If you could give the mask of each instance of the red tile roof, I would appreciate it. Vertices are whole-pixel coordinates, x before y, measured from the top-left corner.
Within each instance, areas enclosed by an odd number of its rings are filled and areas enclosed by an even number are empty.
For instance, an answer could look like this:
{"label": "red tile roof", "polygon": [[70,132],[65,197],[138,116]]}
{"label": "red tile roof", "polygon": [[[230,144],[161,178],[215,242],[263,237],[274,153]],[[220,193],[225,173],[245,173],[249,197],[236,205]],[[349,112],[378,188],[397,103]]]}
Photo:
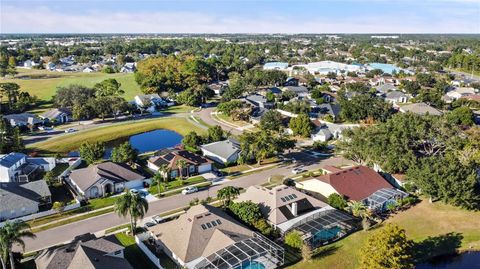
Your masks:
{"label": "red tile roof", "polygon": [[370,168],[365,166],[357,166],[351,168],[345,169],[341,171],[325,175],[319,177],[320,180],[332,186],[339,194],[344,195],[351,200],[359,201],[365,199],[375,192],[383,188],[394,188],[385,179],[376,172]]}

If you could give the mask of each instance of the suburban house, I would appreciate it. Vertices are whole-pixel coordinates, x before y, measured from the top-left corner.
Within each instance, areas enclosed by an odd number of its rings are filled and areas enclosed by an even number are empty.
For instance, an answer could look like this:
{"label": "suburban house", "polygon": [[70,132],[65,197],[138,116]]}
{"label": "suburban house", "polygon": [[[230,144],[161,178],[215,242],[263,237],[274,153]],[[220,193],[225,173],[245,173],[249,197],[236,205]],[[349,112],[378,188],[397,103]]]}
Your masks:
{"label": "suburban house", "polygon": [[253,94],[245,97],[245,102],[246,102],[254,107],[266,108],[268,109],[273,108],[274,104],[273,102],[268,102],[267,98],[264,96],[257,94]]}
{"label": "suburban house", "polygon": [[220,209],[209,205],[197,205],[190,208],[176,219],[148,228],[148,232],[153,240],[156,247],[164,252],[181,267],[191,269],[197,269],[244,268],[259,268],[272,269],[281,266],[284,261],[284,249],[268,239],[246,228]]}
{"label": "suburban house", "polygon": [[133,269],[130,263],[124,258],[124,247],[118,239],[113,235],[97,238],[92,234],[87,234],[78,237],[68,244],[43,250],[35,258],[36,269],[98,269],[102,268],[119,269]]}
{"label": "suburban house", "polygon": [[42,124],[44,122],[35,115],[30,113],[21,113],[19,114],[14,114],[4,115],[3,118],[13,127],[36,126]]}
{"label": "suburban house", "polygon": [[225,90],[228,86],[227,82],[223,81],[219,81],[221,82],[212,83],[208,85],[208,89],[209,87],[216,95],[221,96]]}
{"label": "suburban house", "polygon": [[383,84],[379,86],[376,89],[379,94],[384,95],[391,91],[398,91],[397,87],[392,84]]}
{"label": "suburban house", "polygon": [[26,60],[25,62],[24,60],[23,67],[26,68],[31,68],[39,64],[36,63],[32,60]]}
{"label": "suburban house", "polygon": [[297,230],[302,233],[304,240],[315,247],[322,245],[342,237],[355,229],[355,222],[353,217],[345,213],[338,211],[327,204],[292,187],[282,185],[269,189],[259,186],[251,186],[235,200],[236,202],[249,201],[259,204],[262,213],[267,222],[284,234],[292,230]]}
{"label": "suburban house", "polygon": [[261,119],[263,116],[268,110],[268,109],[261,107],[254,107],[251,112],[250,115],[250,121],[252,124],[256,124],[260,123]]}
{"label": "suburban house", "polygon": [[439,116],[443,114],[441,111],[425,103],[411,103],[413,104],[408,104],[400,107],[399,110],[400,112],[405,113],[410,112],[419,115],[424,115],[428,114],[430,115]]}
{"label": "suburban house", "polygon": [[298,79],[294,77],[288,77],[284,83],[283,86],[299,86],[299,79]]}
{"label": "suburban house", "polygon": [[229,164],[236,163],[237,160],[241,151],[239,142],[233,139],[226,139],[228,140],[219,141],[207,144],[201,145],[200,148],[204,156],[216,162],[223,164]]}
{"label": "suburban house", "polygon": [[312,141],[318,141],[325,142],[329,140],[333,137],[332,133],[330,131],[327,126],[323,125],[319,127],[318,127],[312,132],[311,137]]}
{"label": "suburban house", "polygon": [[400,91],[391,91],[387,93],[384,96],[385,101],[395,104],[398,103],[406,103],[408,100],[408,96],[404,93]]}
{"label": "suburban house", "polygon": [[344,169],[323,175],[313,179],[295,183],[296,187],[319,195],[322,199],[326,199],[331,194],[336,193],[345,197],[349,200],[360,201],[373,210],[377,210],[381,211],[385,209],[387,205],[407,196],[405,192],[396,189],[385,179],[371,168],[364,166],[357,166],[350,168]]}
{"label": "suburban house", "polygon": [[55,158],[43,157],[28,157],[26,154],[13,152],[8,154],[0,155],[0,182],[25,182],[29,181],[33,179],[43,171],[50,171],[56,166],[56,162]]}
{"label": "suburban house", "polygon": [[126,189],[130,189],[142,187],[146,178],[125,165],[109,162],[106,162],[89,166],[84,168],[73,170],[69,177],[66,181],[78,195],[82,195],[87,199],[103,197],[109,194],[122,192]]}
{"label": "suburban house", "polygon": [[[148,168],[156,172],[164,173],[161,175],[170,178],[176,178],[180,176],[188,176],[209,172],[212,170],[212,161],[204,157],[194,153],[185,150],[170,148],[158,152],[157,156],[151,157],[147,162]],[[165,166],[168,172],[160,171],[162,166]],[[180,167],[178,166],[181,164],[181,160],[185,162],[185,167]]]}
{"label": "suburban house", "polygon": [[55,108],[45,112],[40,115],[40,118],[47,122],[53,123],[56,124],[61,124],[69,122],[71,120],[72,114],[71,110],[66,108]]}
{"label": "suburban house", "polygon": [[135,72],[136,68],[136,64],[134,63],[125,63],[123,67],[121,67],[120,72],[123,73],[131,73]]}
{"label": "suburban house", "polygon": [[335,121],[339,117],[341,108],[338,104],[327,103],[323,103],[318,105],[313,109],[312,108],[311,116],[315,117],[316,118],[322,118],[328,115],[331,115]]}
{"label": "suburban house", "polygon": [[0,221],[21,217],[39,212],[39,207],[43,205],[51,204],[51,194],[48,186],[44,180],[39,180],[26,183],[11,182],[9,183],[0,183]]}
{"label": "suburban house", "polygon": [[288,68],[289,64],[285,62],[268,62],[270,63],[265,63],[263,67],[264,70],[286,70]]}
{"label": "suburban house", "polygon": [[283,93],[284,92],[287,91],[291,91],[295,93],[297,97],[301,98],[299,99],[305,98],[309,96],[309,92],[307,88],[304,86],[286,86],[282,88]]}
{"label": "suburban house", "polygon": [[456,100],[461,98],[464,97],[476,94],[478,92],[472,87],[456,87],[452,90],[447,92],[442,98],[445,102],[449,103]]}
{"label": "suburban house", "polygon": [[166,107],[175,105],[174,104],[174,103],[165,99],[161,97],[157,94],[148,94],[146,95],[136,95],[134,98],[134,102],[136,106],[140,109],[144,109],[147,111],[152,113],[156,111],[156,108],[161,106]]}

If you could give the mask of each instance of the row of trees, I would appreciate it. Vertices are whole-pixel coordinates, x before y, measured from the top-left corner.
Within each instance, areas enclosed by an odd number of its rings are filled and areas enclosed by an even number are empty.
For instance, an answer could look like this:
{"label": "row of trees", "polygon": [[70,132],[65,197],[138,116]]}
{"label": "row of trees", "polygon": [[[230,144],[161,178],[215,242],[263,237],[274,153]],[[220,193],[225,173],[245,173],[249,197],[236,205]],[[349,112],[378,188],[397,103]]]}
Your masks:
{"label": "row of trees", "polygon": [[203,137],[197,134],[196,132],[192,131],[185,136],[182,140],[182,144],[187,147],[187,149],[194,151],[198,151],[198,146],[202,145],[203,144],[215,142],[220,141],[226,139],[229,135],[230,134],[224,132],[220,126],[216,125],[208,128],[207,132]]}
{"label": "row of trees", "polygon": [[[8,82],[6,83],[0,83],[0,112],[11,113],[22,112],[36,105],[39,99],[35,96],[31,96],[28,92],[21,91],[20,86],[16,83]],[[7,101],[4,105],[3,99],[6,97]]]}
{"label": "row of trees", "polygon": [[116,79],[107,79],[97,84],[92,88],[74,84],[64,87],[58,87],[55,95],[53,99],[56,107],[72,109],[73,118],[78,120],[83,119],[90,119],[94,117],[99,117],[104,118],[111,115],[116,116],[127,111],[132,111],[135,109],[127,103],[125,99],[121,95],[125,92],[121,89],[121,85]]}
{"label": "row of trees", "polygon": [[[105,145],[100,142],[92,142],[94,143],[87,142],[83,142],[79,148],[79,152],[81,157],[89,164],[93,164],[97,162],[103,158],[105,154]],[[134,163],[138,156],[138,151],[132,147],[129,142],[125,142],[113,148],[110,157],[113,162],[120,163],[127,163],[131,165]]]}
{"label": "row of trees", "polygon": [[463,131],[445,116],[441,117],[435,116],[420,116],[409,113],[395,115],[384,123],[368,127],[362,127],[344,132],[344,138],[338,146],[346,157],[364,164],[379,165],[384,171],[392,173],[406,173],[408,179],[418,190],[434,199],[440,199],[447,203],[471,209],[479,208],[480,202],[480,191],[476,173],[480,165],[480,145],[479,141],[480,133],[479,128],[471,128],[468,132]]}

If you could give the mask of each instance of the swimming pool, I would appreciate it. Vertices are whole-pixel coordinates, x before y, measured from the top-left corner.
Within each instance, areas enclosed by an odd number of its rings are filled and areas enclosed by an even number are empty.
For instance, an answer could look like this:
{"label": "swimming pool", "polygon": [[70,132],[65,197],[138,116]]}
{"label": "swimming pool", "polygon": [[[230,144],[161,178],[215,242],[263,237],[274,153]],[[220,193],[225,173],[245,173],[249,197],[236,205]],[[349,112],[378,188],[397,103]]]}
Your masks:
{"label": "swimming pool", "polygon": [[235,269],[265,269],[266,267],[262,263],[255,261],[245,261],[247,262],[243,262],[241,266],[236,267]]}
{"label": "swimming pool", "polygon": [[342,229],[340,227],[336,226],[331,228],[321,230],[316,233],[312,238],[312,243],[315,244],[316,244],[320,242],[325,242],[337,237],[338,233],[340,233]]}
{"label": "swimming pool", "polygon": [[372,69],[379,69],[383,71],[385,73],[392,74],[393,72],[394,71],[398,73],[401,69],[396,66],[391,64],[375,63],[369,63],[368,66]]}

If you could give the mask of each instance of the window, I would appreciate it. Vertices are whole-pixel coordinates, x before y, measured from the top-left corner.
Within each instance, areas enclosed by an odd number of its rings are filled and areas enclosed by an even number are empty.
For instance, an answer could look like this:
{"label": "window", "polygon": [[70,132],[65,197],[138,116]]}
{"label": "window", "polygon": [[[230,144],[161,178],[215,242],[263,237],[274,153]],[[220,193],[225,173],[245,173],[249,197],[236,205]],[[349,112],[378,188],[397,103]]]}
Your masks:
{"label": "window", "polygon": [[201,226],[203,230],[206,230],[208,228],[204,225],[206,224],[202,224]]}

